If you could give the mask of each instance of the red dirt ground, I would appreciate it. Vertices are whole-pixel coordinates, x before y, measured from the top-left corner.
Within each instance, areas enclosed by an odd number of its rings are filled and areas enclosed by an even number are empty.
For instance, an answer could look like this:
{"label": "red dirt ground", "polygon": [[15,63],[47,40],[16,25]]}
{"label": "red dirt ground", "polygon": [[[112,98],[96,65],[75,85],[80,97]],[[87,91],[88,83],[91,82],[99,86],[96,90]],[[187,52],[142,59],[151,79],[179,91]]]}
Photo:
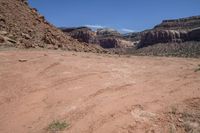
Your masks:
{"label": "red dirt ground", "polygon": [[183,58],[149,57],[134,56],[130,57],[111,55],[101,55],[89,53],[81,53],[57,51],[16,50],[0,51],[0,133],[42,133],[49,132],[46,127],[54,120],[65,121],[71,126],[60,132],[65,133],[158,133],[171,133],[174,129],[179,133],[186,132],[183,128],[176,125],[169,117],[168,110],[173,109],[174,105],[183,105],[189,101],[193,101],[200,100],[200,71],[194,72],[200,63],[200,59]]}

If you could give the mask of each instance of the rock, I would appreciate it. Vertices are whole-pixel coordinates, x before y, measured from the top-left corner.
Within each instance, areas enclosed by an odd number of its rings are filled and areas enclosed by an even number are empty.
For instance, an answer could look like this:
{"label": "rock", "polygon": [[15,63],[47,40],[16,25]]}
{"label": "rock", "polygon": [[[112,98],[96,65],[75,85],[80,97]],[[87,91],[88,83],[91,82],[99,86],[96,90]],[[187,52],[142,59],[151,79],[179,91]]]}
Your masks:
{"label": "rock", "polygon": [[119,48],[118,41],[117,39],[113,38],[102,38],[104,39],[100,39],[99,42],[101,47],[106,48]]}
{"label": "rock", "polygon": [[0,43],[4,43],[5,41],[4,37],[2,36],[0,36]]}
{"label": "rock", "polygon": [[0,22],[5,23],[7,21],[3,18],[0,18]]}
{"label": "rock", "polygon": [[81,42],[90,43],[95,43],[95,36],[96,36],[95,32],[93,32],[90,28],[86,27],[79,27],[75,28],[73,27],[71,28],[61,28],[61,29],[65,34],[69,35],[74,38]]}
{"label": "rock", "polygon": [[54,38],[52,34],[48,32],[48,33],[45,34],[42,40],[45,41],[43,42],[47,44],[51,44],[55,45],[56,43]]}
{"label": "rock", "polygon": [[180,43],[188,41],[200,41],[200,28],[196,28],[188,31],[168,30],[152,30],[143,34],[141,38],[140,45],[139,43],[138,48],[144,47],[155,44],[160,43],[170,43],[168,42],[176,43]]}
{"label": "rock", "polygon": [[34,47],[30,41],[25,39],[21,39],[21,43],[24,44],[25,48],[29,48]]}
{"label": "rock", "polygon": [[[85,49],[91,49],[91,51],[96,51],[96,49],[103,51],[100,47],[96,47],[95,45],[90,45],[88,46],[84,45],[76,40],[67,35],[66,35],[54,26],[48,23],[43,16],[38,13],[36,9],[34,9],[30,8],[27,4],[27,0],[0,0],[0,31],[5,31],[5,29],[8,33],[8,34],[4,36],[8,37],[9,34],[14,35],[14,37],[9,39],[8,43],[5,44],[5,47],[8,46],[16,47],[25,48],[33,47],[34,43],[38,45],[36,47],[40,46],[47,49],[48,45],[55,45],[54,48],[56,49],[61,47],[63,49],[70,50],[77,49],[80,51],[85,51]],[[14,40],[20,40],[24,39],[29,41],[29,44],[25,43],[18,43]]]}
{"label": "rock", "polygon": [[107,48],[127,48],[133,46],[133,43],[131,41],[127,41],[123,39],[112,37],[108,37],[106,38],[102,38],[98,40],[101,47],[109,49]]}
{"label": "rock", "polygon": [[141,38],[141,41],[139,47],[143,47],[151,45],[158,43],[162,43],[175,42],[179,43],[188,40],[188,37],[187,32],[182,31],[168,30],[153,30],[143,34]]}
{"label": "rock", "polygon": [[11,43],[12,43],[16,44],[17,42],[17,41],[10,38],[7,38],[6,40]]}
{"label": "rock", "polygon": [[91,31],[93,30],[87,27],[75,27],[77,28],[71,27],[73,28],[60,28],[64,33],[76,39],[81,42],[89,43],[99,45],[103,48],[107,48],[105,49],[112,48],[125,48],[133,45],[134,44],[130,41],[125,40],[117,31],[111,29],[105,28],[107,29],[98,29],[97,32]]}
{"label": "rock", "polygon": [[179,19],[165,20],[160,24],[155,26],[154,29],[173,30],[185,30],[192,29],[200,27],[200,16],[191,16],[193,17],[181,18]]}
{"label": "rock", "polygon": [[26,34],[27,33],[22,33],[22,37],[28,40],[29,39],[31,39],[30,35]]}
{"label": "rock", "polygon": [[194,41],[200,41],[200,27],[198,28],[196,28],[190,31],[189,30],[188,37],[189,35],[189,40]]}
{"label": "rock", "polygon": [[28,1],[26,0],[21,0],[24,4],[28,5]]}
{"label": "rock", "polygon": [[22,62],[27,62],[27,60],[25,59],[20,59],[17,61]]}
{"label": "rock", "polygon": [[180,43],[188,41],[200,41],[200,16],[195,16],[191,17],[185,18],[170,20],[165,20],[160,24],[156,26],[152,29],[148,31],[142,33],[140,43],[136,46],[139,48],[145,47],[151,45],[153,45],[159,43]]}
{"label": "rock", "polygon": [[100,36],[105,36],[103,37],[108,36],[120,36],[120,33],[113,29],[109,28],[100,28],[102,29],[97,29],[97,35]]}
{"label": "rock", "polygon": [[3,36],[8,35],[8,32],[4,31],[0,31],[0,35],[5,35]]}

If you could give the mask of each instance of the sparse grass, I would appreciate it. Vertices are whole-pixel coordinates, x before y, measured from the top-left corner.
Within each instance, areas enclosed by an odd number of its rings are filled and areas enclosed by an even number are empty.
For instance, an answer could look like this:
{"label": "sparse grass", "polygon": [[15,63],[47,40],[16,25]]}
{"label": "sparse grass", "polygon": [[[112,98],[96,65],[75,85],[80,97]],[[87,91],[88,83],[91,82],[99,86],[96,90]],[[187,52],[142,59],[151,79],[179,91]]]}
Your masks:
{"label": "sparse grass", "polygon": [[169,129],[169,133],[176,133],[176,127],[172,124],[171,124]]}
{"label": "sparse grass", "polygon": [[69,127],[69,123],[68,125],[65,121],[54,121],[48,125],[47,130],[51,132],[62,131],[67,128]]}
{"label": "sparse grass", "polygon": [[177,111],[177,107],[173,106],[171,106],[171,110],[170,113],[175,114],[176,114]]}
{"label": "sparse grass", "polygon": [[196,72],[200,71],[200,65],[199,63],[198,68],[197,68],[193,71]]}

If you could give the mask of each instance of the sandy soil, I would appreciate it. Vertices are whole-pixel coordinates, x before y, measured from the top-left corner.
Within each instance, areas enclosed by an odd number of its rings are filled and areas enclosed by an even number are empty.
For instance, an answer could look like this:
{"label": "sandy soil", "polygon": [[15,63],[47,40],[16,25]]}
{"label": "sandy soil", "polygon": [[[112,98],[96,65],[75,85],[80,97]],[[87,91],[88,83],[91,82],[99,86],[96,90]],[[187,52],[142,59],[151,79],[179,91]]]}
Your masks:
{"label": "sandy soil", "polygon": [[0,133],[40,133],[51,132],[46,129],[50,123],[55,120],[60,121],[66,121],[69,126],[61,133],[155,133],[173,133],[174,130],[179,133],[185,132],[184,128],[178,127],[176,122],[170,116],[170,110],[173,110],[175,105],[185,105],[194,101],[200,103],[200,72],[194,72],[200,63],[200,59],[180,58],[152,57],[120,57],[112,55],[101,55],[95,54],[53,51],[37,51],[9,50],[0,52]]}

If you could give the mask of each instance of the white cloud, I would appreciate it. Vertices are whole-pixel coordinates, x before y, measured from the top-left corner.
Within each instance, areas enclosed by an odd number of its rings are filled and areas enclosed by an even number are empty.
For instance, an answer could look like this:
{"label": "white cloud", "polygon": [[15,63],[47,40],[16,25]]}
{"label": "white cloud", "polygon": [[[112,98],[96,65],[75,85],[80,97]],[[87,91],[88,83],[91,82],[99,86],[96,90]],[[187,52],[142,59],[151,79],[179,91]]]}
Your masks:
{"label": "white cloud", "polygon": [[97,25],[86,25],[84,26],[97,29],[101,28],[105,28],[105,26]]}
{"label": "white cloud", "polygon": [[[93,30],[96,30],[96,29],[101,29],[101,28],[108,28],[108,27],[105,26],[99,25],[98,24],[90,25],[89,23],[88,25],[85,25],[86,27],[92,28]],[[117,29],[121,33],[137,32],[135,30],[129,29],[128,28]],[[109,29],[112,29],[112,28],[109,28]],[[113,30],[114,30],[114,29]]]}
{"label": "white cloud", "polygon": [[135,30],[124,28],[120,30],[123,32],[135,32]]}

